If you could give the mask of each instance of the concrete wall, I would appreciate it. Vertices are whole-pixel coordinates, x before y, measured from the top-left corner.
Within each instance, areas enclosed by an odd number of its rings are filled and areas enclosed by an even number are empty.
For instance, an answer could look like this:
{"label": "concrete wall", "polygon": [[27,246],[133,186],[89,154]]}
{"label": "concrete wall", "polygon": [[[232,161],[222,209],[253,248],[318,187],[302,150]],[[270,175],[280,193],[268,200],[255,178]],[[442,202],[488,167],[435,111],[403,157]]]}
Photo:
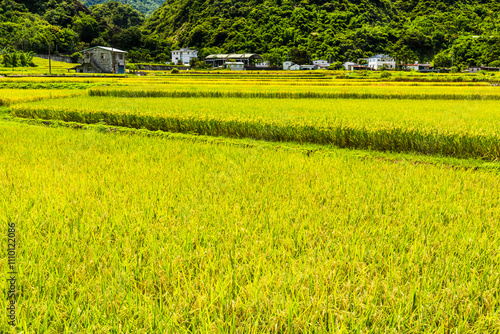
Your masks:
{"label": "concrete wall", "polygon": [[[50,57],[52,61],[59,61],[69,63],[74,63],[70,56],[64,55],[51,55]],[[44,59],[49,59],[49,56],[44,54],[38,54],[35,56]]]}

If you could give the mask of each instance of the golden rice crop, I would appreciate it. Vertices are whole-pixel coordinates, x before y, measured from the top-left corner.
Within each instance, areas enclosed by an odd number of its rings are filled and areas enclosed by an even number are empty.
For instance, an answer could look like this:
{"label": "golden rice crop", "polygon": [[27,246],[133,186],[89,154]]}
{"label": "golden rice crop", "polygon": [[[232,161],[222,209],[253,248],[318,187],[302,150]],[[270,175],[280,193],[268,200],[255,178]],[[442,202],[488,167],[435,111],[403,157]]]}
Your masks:
{"label": "golden rice crop", "polygon": [[401,100],[338,100],[304,99],[293,100],[183,98],[138,99],[101,97],[79,97],[69,99],[45,101],[12,106],[11,111],[14,116],[92,123],[104,122],[113,125],[147,129],[232,137],[237,138],[245,137],[274,141],[290,141],[337,145],[341,147],[364,148],[387,151],[410,151],[459,157],[469,157],[496,160],[500,155],[498,103],[491,101],[423,101]]}
{"label": "golden rice crop", "polygon": [[[310,155],[256,147],[248,148],[53,128],[31,127],[0,122],[0,223],[17,223],[18,237],[18,332],[53,333],[80,332],[160,333],[225,332],[257,333],[334,332],[342,333],[363,332],[500,332],[498,289],[500,280],[498,266],[500,178],[497,172],[458,170],[403,161],[390,162],[359,158],[347,151],[332,151],[330,155]],[[6,313],[0,311],[0,331],[8,332]],[[1,233],[0,240],[6,245],[6,233]],[[2,297],[0,304],[5,311],[7,301]],[[0,258],[3,269],[6,265],[6,256]]]}
{"label": "golden rice crop", "polygon": [[7,88],[5,89],[0,89],[0,106],[9,105],[15,103],[25,102],[32,101],[38,101],[48,99],[66,97],[72,97],[84,94],[87,92],[85,91],[79,91],[72,89],[59,89],[55,90],[53,89],[45,90],[37,89]]}

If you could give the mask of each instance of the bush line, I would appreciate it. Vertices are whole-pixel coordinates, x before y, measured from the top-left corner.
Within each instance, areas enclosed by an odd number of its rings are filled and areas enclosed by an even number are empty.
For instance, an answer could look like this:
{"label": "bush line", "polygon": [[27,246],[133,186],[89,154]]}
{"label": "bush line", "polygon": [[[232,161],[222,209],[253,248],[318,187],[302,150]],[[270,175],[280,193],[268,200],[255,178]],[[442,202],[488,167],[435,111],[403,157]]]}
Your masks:
{"label": "bush line", "polygon": [[89,91],[89,96],[96,97],[113,97],[136,98],[198,98],[257,98],[280,99],[314,99],[318,98],[327,99],[388,99],[431,100],[500,100],[500,95],[462,94],[386,94],[369,93],[349,92],[265,92],[261,91],[257,92],[219,91],[173,91],[161,90],[153,91],[111,90],[93,89]]}
{"label": "bush line", "polygon": [[490,161],[496,161],[500,155],[500,141],[498,137],[493,135],[473,135],[465,133],[444,133],[433,130],[408,129],[404,128],[383,128],[379,129],[359,128],[341,124],[325,127],[295,123],[268,122],[239,119],[226,119],[183,117],[165,117],[104,112],[84,112],[77,110],[61,110],[45,108],[33,109],[20,106],[14,106],[11,113],[13,116],[48,120],[55,119],[71,122],[94,124],[103,122],[109,125],[157,131],[164,131],[236,138],[250,138],[258,140],[309,143],[325,145],[331,144],[344,148],[366,149],[395,152],[415,152],[431,155],[437,155],[461,158],[478,158]]}

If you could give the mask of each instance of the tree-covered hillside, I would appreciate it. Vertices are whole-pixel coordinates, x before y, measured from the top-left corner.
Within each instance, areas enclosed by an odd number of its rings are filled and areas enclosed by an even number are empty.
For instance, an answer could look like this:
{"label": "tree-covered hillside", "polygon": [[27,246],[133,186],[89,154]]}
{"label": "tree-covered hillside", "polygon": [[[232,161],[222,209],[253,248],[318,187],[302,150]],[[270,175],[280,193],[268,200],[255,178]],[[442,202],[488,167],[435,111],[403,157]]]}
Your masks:
{"label": "tree-covered hillside", "polygon": [[115,1],[111,1],[101,4],[93,5],[88,8],[94,14],[102,19],[110,26],[114,26],[118,27],[122,29],[126,29],[135,26],[140,26],[144,23],[145,17],[142,13],[132,7],[132,6]]}
{"label": "tree-covered hillside", "polygon": [[77,1],[71,0],[52,0],[46,1],[24,0],[0,0],[0,47],[7,50],[12,49],[47,53],[49,44],[53,52],[72,52],[91,45],[101,44],[114,33],[107,24],[98,17],[92,14],[87,8]]}
{"label": "tree-covered hillside", "polygon": [[[136,9],[142,13],[148,16],[150,15],[164,3],[164,0],[119,0],[118,2],[129,5]],[[91,6],[105,3],[110,0],[83,0],[82,2],[87,6]]]}
{"label": "tree-covered hillside", "polygon": [[500,4],[496,1],[472,0],[457,1],[447,0],[419,0],[407,1],[373,0],[338,0],[331,2],[319,0],[169,0],[145,23],[145,33],[172,40],[175,44],[200,48],[203,54],[217,51],[224,52],[254,52],[266,54],[269,59],[283,60],[291,48],[305,49],[315,58],[327,58],[337,60],[352,60],[378,53],[389,53],[404,61],[431,61],[437,54],[445,63],[454,61],[454,64],[479,63],[487,64],[500,59]]}
{"label": "tree-covered hillside", "polygon": [[50,46],[53,53],[72,53],[96,45],[121,47],[125,49],[142,46],[143,42],[142,32],[140,28],[144,21],[144,15],[131,7],[117,2],[111,2],[104,5],[94,6],[91,11],[77,0],[51,0],[47,1],[35,0],[0,0],[0,50],[7,52],[14,50],[33,51],[39,53],[47,53]]}
{"label": "tree-covered hillside", "polygon": [[433,61],[443,67],[480,64],[500,66],[500,2],[491,0],[410,0],[336,0],[330,3],[323,0],[169,0],[144,22],[144,16],[128,5],[113,1],[91,7],[91,11],[76,0],[0,0],[0,48],[40,52],[47,52],[49,43],[54,51],[70,53],[95,45],[112,46],[129,51],[128,58],[134,61],[169,61],[171,49],[186,46],[198,48],[202,57],[210,53],[227,52],[254,52],[262,54],[273,63],[279,63],[291,55],[301,53],[307,58],[321,58],[337,61],[353,60],[379,53],[388,53],[402,62]]}

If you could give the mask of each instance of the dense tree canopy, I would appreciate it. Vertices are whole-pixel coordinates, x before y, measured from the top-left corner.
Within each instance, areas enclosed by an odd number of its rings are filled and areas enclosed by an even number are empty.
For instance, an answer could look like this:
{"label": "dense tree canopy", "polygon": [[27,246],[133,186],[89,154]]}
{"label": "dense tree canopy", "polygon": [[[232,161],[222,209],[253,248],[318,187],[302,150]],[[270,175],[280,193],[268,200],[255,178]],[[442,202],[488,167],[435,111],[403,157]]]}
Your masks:
{"label": "dense tree canopy", "polygon": [[[94,45],[111,45],[129,51],[129,59],[140,61],[165,61],[172,49],[185,46],[198,48],[200,57],[213,53],[236,52],[253,52],[263,54],[271,64],[279,64],[288,58],[300,58],[300,62],[320,58],[335,61],[353,60],[379,53],[388,53],[402,63],[434,61],[441,66],[459,66],[500,64],[500,3],[492,0],[409,0],[338,0],[331,2],[323,0],[168,0],[143,23],[144,17],[128,5],[123,5],[127,0],[114,1],[92,7],[92,12],[76,0],[0,0],[0,48],[40,52],[46,52],[49,46],[57,52],[72,53]],[[104,1],[86,1],[90,4]]]}
{"label": "dense tree canopy", "polygon": [[[129,5],[139,11],[145,15],[150,15],[164,3],[164,0],[119,0],[118,2]],[[108,0],[83,0],[82,3],[88,6],[103,4],[108,2]]]}
{"label": "dense tree canopy", "polygon": [[500,38],[500,6],[498,2],[475,0],[470,1],[428,0],[399,1],[381,0],[374,1],[362,0],[339,0],[332,2],[321,0],[249,0],[245,1],[227,0],[169,0],[145,23],[145,30],[162,38],[171,38],[173,43],[183,46],[198,47],[206,55],[205,49],[217,47],[226,52],[255,52],[265,54],[274,62],[285,59],[292,48],[304,49],[314,58],[322,58],[334,60],[353,60],[379,53],[394,54],[401,62],[420,61],[431,61],[435,55],[443,51],[453,53],[457,64],[488,63],[498,58],[499,54],[496,40]]}
{"label": "dense tree canopy", "polygon": [[145,17],[142,13],[135,9],[131,6],[115,1],[110,1],[103,4],[100,4],[89,7],[89,10],[94,14],[102,19],[110,26],[116,26],[122,29],[126,29],[135,26],[140,26],[144,23]]}

